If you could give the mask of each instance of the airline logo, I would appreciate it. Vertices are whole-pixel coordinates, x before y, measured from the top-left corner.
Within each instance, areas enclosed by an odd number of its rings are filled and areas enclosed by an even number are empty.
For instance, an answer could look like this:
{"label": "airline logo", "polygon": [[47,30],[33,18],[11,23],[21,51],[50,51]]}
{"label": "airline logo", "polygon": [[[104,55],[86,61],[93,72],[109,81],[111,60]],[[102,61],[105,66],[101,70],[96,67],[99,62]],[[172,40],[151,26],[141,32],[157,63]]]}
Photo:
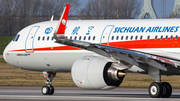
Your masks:
{"label": "airline logo", "polygon": [[66,23],[68,16],[68,15],[70,4],[67,4],[63,12],[62,17],[60,20],[61,20],[59,23],[57,31],[56,35],[57,34],[64,34],[65,32],[66,25],[67,21]]}
{"label": "airline logo", "polygon": [[86,35],[90,35],[90,31],[94,28],[94,26],[90,26],[89,28],[88,26],[88,33],[86,33]]}
{"label": "airline logo", "polygon": [[116,27],[114,31],[112,32],[115,33],[151,33],[156,32],[160,33],[165,32],[178,32],[178,31],[180,27],[178,26],[164,26],[166,27],[158,26],[160,27],[156,26],[158,27]]}
{"label": "airline logo", "polygon": [[50,34],[52,32],[53,28],[51,27],[47,28],[46,27],[45,34]]}
{"label": "airline logo", "polygon": [[74,35],[78,35],[78,32],[80,28],[80,26],[76,27],[73,29],[73,30],[71,34]]}
{"label": "airline logo", "polygon": [[64,25],[66,25],[66,20],[64,18],[62,21],[63,26]]}
{"label": "airline logo", "polygon": [[[78,26],[74,28],[71,34],[72,35],[78,35],[78,31],[82,28],[79,26]],[[94,28],[94,26],[89,26],[87,30],[87,31],[86,35],[90,35],[91,30],[95,29]]]}

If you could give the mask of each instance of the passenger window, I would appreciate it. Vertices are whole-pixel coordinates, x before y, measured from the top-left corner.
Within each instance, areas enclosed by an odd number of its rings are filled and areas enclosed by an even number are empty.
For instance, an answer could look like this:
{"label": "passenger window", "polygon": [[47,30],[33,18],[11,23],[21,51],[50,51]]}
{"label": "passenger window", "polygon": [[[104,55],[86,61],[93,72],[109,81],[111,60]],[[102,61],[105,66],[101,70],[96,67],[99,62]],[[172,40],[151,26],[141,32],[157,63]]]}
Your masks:
{"label": "passenger window", "polygon": [[167,41],[168,37],[167,35],[165,39],[166,39]]}
{"label": "passenger window", "polygon": [[51,40],[53,41],[54,37],[53,36]]}
{"label": "passenger window", "polygon": [[133,36],[131,36],[131,40],[133,40]]}
{"label": "passenger window", "polygon": [[38,38],[38,42],[40,39],[40,35]]}
{"label": "passenger window", "polygon": [[49,39],[49,35],[47,38],[47,42]]}
{"label": "passenger window", "polygon": [[148,36],[147,39],[148,41],[150,38],[150,36]]}
{"label": "passenger window", "polygon": [[114,36],[112,36],[112,40],[114,40]]}
{"label": "passenger window", "polygon": [[72,36],[71,35],[70,40],[72,40]]}
{"label": "passenger window", "polygon": [[138,37],[138,36],[136,36],[135,38],[137,41]]}
{"label": "passenger window", "polygon": [[163,36],[161,36],[161,41],[163,38]]}
{"label": "passenger window", "polygon": [[178,36],[176,36],[175,39],[176,41],[178,38]]}
{"label": "passenger window", "polygon": [[91,36],[89,36],[88,40],[92,39],[91,38]]}
{"label": "passenger window", "polygon": [[78,39],[77,38],[77,36],[75,36],[74,40]]}
{"label": "passenger window", "polygon": [[126,36],[126,40],[128,40],[128,36]]}
{"label": "passenger window", "polygon": [[44,42],[45,37],[43,37],[42,39]]}
{"label": "passenger window", "polygon": [[141,36],[140,39],[141,41],[143,38],[143,36]]}
{"label": "passenger window", "polygon": [[157,34],[155,37],[155,40],[157,40]]}
{"label": "passenger window", "polygon": [[93,40],[95,40],[95,36],[94,35]]}
{"label": "passenger window", "polygon": [[117,36],[116,39],[117,41],[119,38],[119,36]]}
{"label": "passenger window", "polygon": [[121,40],[123,40],[123,36],[121,36]]}
{"label": "passenger window", "polygon": [[86,40],[86,36],[84,36],[84,40]]}
{"label": "passenger window", "polygon": [[173,36],[171,36],[170,38],[172,41],[173,37]]}
{"label": "passenger window", "polygon": [[81,40],[81,36],[80,35],[79,40]]}

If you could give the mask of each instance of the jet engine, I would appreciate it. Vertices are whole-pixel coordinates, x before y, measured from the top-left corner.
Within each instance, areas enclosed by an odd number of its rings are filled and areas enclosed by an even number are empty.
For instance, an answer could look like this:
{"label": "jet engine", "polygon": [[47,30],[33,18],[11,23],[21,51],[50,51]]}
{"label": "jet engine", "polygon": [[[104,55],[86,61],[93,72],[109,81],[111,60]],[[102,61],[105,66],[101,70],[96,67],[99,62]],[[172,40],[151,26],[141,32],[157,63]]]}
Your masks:
{"label": "jet engine", "polygon": [[103,57],[93,56],[85,56],[76,60],[73,65],[71,70],[72,78],[75,84],[79,87],[85,89],[112,89],[118,87],[122,82],[126,73],[123,71],[127,68],[124,66],[123,66],[120,64],[111,59]]}

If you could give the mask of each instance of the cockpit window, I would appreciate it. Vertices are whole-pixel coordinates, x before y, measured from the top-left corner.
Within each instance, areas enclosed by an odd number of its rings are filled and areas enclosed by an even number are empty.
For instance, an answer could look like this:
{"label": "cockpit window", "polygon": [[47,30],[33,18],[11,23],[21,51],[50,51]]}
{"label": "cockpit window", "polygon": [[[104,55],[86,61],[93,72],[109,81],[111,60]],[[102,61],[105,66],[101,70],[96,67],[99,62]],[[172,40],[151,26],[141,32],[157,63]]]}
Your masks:
{"label": "cockpit window", "polygon": [[18,41],[18,40],[20,36],[21,35],[16,35],[13,40],[14,41]]}
{"label": "cockpit window", "polygon": [[16,35],[13,40],[14,42],[15,40],[17,36],[18,35]]}

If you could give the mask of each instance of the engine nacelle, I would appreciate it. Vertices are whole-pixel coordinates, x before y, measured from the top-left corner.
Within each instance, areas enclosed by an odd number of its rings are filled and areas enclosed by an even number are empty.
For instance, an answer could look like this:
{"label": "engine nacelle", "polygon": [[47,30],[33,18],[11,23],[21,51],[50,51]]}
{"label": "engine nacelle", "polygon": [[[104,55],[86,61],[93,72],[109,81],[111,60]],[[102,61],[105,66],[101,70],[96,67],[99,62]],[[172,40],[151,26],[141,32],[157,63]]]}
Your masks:
{"label": "engine nacelle", "polygon": [[112,89],[117,87],[122,83],[123,79],[126,74],[119,64],[112,60],[100,57],[94,56],[84,56],[86,57],[82,57],[76,60],[73,65],[71,70],[72,78],[75,84],[79,87],[85,89]]}

